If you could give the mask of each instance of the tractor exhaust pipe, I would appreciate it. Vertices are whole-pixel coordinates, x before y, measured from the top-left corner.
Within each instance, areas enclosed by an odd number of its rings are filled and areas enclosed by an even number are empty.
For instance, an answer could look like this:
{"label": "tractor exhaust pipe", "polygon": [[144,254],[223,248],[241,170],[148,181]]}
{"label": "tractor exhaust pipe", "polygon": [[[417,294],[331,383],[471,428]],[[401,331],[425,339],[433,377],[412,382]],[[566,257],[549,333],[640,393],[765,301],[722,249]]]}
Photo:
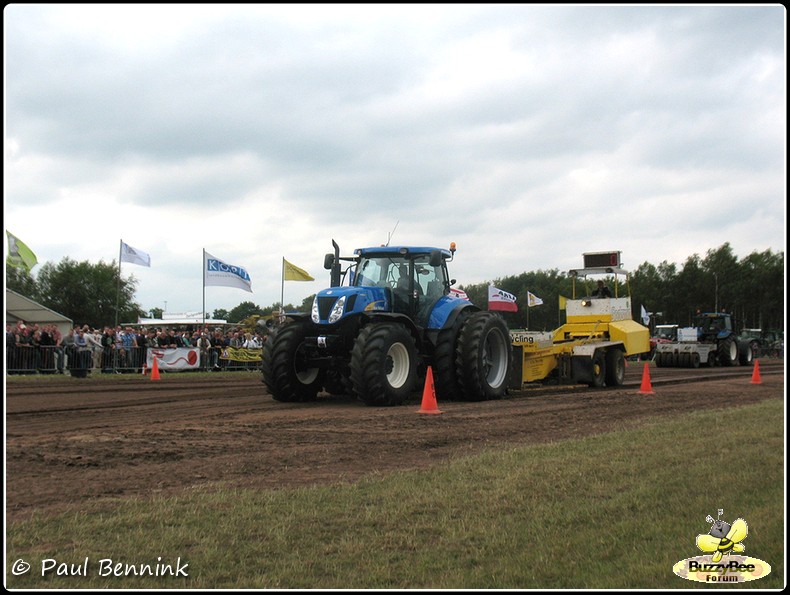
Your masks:
{"label": "tractor exhaust pipe", "polygon": [[340,286],[341,280],[341,274],[340,253],[339,246],[333,238],[332,243],[334,250],[334,255],[328,253],[325,258],[325,268],[330,269],[330,286],[335,287]]}

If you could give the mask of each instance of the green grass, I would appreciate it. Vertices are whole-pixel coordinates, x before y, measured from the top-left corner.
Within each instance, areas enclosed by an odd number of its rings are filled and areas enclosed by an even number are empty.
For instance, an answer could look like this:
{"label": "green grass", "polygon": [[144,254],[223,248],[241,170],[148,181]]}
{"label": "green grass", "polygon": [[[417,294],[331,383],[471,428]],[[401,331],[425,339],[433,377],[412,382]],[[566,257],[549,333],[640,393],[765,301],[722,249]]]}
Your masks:
{"label": "green grass", "polygon": [[[678,578],[671,571],[677,561],[702,554],[695,546],[696,535],[709,530],[705,517],[723,507],[725,519],[745,518],[749,526],[745,553],[772,565],[770,576],[741,586],[773,590],[784,586],[784,414],[781,400],[753,405],[709,412],[690,412],[684,420],[661,420],[637,429],[550,444],[498,450],[444,464],[433,469],[372,477],[353,484],[270,491],[198,491],[178,497],[108,503],[101,512],[77,512],[17,523],[7,530],[7,568],[20,558],[32,565],[29,574],[6,577],[8,588],[86,588],[477,589],[685,589],[705,586]],[[165,564],[188,563],[188,577],[99,576],[99,559],[112,559],[114,563],[155,564],[160,556]],[[88,577],[41,576],[42,559],[79,565],[89,557]]]}

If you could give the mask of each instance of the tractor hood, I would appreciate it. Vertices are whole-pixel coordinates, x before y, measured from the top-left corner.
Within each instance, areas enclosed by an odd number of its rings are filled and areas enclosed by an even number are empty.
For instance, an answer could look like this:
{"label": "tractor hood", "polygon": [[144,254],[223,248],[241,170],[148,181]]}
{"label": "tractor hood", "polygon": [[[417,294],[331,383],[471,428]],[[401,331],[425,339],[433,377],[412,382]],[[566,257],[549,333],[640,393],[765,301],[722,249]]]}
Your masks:
{"label": "tractor hood", "polygon": [[384,287],[377,287],[373,286],[359,287],[334,287],[322,290],[316,296],[313,303],[311,314],[312,321],[317,324],[333,324],[339,321],[346,315],[366,311],[382,311],[387,312],[391,311],[391,289]]}

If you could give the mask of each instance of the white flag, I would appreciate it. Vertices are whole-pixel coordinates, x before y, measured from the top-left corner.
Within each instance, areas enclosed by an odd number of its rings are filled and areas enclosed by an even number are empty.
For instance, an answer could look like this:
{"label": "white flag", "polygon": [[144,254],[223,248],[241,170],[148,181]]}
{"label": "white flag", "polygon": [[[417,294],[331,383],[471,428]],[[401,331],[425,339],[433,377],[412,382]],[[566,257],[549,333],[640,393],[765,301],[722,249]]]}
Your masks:
{"label": "white flag", "polygon": [[150,267],[150,257],[146,252],[136,249],[121,241],[121,253],[120,260],[123,262],[129,262],[143,266]]}
{"label": "white flag", "polygon": [[648,326],[650,321],[649,316],[643,304],[641,307],[641,315],[642,321],[645,326]]}
{"label": "white flag", "polygon": [[250,277],[245,268],[235,265],[230,265],[204,251],[204,268],[205,286],[226,286],[239,288],[252,293]]}
{"label": "white flag", "polygon": [[518,307],[516,303],[516,296],[500,289],[492,285],[489,285],[488,290],[488,310],[493,311],[501,311],[516,312],[518,311]]}
{"label": "white flag", "polygon": [[527,292],[528,296],[528,306],[530,307],[537,306],[543,304],[543,300],[540,298],[529,292]]}

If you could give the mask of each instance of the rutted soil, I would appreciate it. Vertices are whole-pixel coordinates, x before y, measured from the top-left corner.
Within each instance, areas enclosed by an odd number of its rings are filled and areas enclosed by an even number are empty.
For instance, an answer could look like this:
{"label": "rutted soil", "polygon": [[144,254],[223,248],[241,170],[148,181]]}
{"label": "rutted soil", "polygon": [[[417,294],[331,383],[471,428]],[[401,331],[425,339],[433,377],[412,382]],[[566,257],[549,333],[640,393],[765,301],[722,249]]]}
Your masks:
{"label": "rutted soil", "polygon": [[311,403],[288,404],[274,401],[267,393],[258,373],[223,373],[208,377],[184,373],[162,374],[159,380],[133,375],[99,381],[70,378],[6,379],[6,514],[9,523],[37,514],[53,514],[68,509],[88,510],[103,499],[179,493],[189,489],[222,486],[276,488],[355,480],[365,475],[425,467],[456,457],[499,446],[548,442],[635,426],[658,416],[680,416],[691,410],[739,406],[767,399],[784,399],[784,361],[761,359],[759,371],[761,383],[753,383],[753,367],[687,370],[650,367],[649,382],[654,394],[643,394],[644,364],[629,361],[623,388],[594,390],[583,387],[525,388],[495,402],[439,402],[440,415],[419,414],[421,393],[411,404],[392,408],[372,408],[348,398],[322,397]]}

